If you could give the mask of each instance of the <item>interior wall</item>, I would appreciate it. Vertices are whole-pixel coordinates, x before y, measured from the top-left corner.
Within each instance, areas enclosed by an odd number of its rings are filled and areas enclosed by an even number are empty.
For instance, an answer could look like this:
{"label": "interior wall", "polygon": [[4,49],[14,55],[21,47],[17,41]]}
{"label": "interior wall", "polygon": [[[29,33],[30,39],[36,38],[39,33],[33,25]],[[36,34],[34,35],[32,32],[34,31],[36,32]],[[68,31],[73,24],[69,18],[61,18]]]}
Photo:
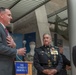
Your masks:
{"label": "interior wall", "polygon": [[19,20],[13,24],[14,26],[13,31],[14,29],[14,33],[18,33],[25,34],[29,33],[36,32],[36,45],[38,48],[41,44],[41,43],[38,30],[37,22],[35,14],[35,12],[33,12],[28,15]]}
{"label": "interior wall", "polygon": [[[24,17],[17,21],[12,25],[14,25],[13,28],[14,33],[20,33],[24,34],[34,32],[36,32],[36,40],[37,46],[38,48],[41,44],[40,38],[38,30],[37,22],[34,10],[33,12],[32,12]],[[46,3],[45,7],[46,5],[46,9],[47,15],[59,9],[60,8],[61,8],[67,5],[67,0],[51,0],[50,2]],[[64,46],[66,44],[67,47],[68,45],[68,44],[66,40],[63,41],[65,41],[64,44],[65,42]]]}
{"label": "interior wall", "polygon": [[66,6],[67,6],[67,0],[53,0],[49,1],[49,2],[45,4],[46,8],[47,14],[48,15],[54,12],[55,11],[56,11]]}

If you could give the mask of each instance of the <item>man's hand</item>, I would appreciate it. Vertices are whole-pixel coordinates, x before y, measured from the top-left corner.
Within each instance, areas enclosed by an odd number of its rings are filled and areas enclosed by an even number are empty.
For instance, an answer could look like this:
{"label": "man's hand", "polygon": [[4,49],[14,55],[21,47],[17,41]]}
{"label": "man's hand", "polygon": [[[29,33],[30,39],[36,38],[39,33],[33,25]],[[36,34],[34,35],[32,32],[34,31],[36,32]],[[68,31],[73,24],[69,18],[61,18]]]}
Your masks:
{"label": "man's hand", "polygon": [[66,70],[71,70],[71,66],[66,65]]}
{"label": "man's hand", "polygon": [[16,46],[16,45],[12,37],[11,36],[7,36],[7,38],[6,38],[8,46],[12,47],[10,48],[15,48]]}
{"label": "man's hand", "polygon": [[57,73],[57,70],[55,69],[50,69],[49,73],[47,74],[49,75],[53,75]]}
{"label": "man's hand", "polygon": [[26,52],[26,48],[21,48],[17,50],[17,54],[20,55],[25,56]]}
{"label": "man's hand", "polygon": [[44,74],[48,74],[49,70],[50,69],[45,69],[42,71]]}
{"label": "man's hand", "polygon": [[[10,48],[15,48],[16,46],[16,45],[12,37],[11,36],[7,36],[7,38],[6,38],[8,46],[12,47]],[[17,50],[17,54],[20,55],[25,56],[26,52],[26,48],[21,48]]]}

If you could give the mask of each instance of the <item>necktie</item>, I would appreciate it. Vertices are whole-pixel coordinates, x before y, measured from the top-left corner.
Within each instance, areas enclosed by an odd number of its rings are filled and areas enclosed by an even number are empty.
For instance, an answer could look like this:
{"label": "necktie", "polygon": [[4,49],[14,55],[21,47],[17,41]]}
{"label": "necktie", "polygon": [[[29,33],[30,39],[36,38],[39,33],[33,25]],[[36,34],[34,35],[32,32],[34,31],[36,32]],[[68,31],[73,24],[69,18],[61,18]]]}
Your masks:
{"label": "necktie", "polygon": [[6,35],[8,36],[9,34],[8,30],[5,28]]}

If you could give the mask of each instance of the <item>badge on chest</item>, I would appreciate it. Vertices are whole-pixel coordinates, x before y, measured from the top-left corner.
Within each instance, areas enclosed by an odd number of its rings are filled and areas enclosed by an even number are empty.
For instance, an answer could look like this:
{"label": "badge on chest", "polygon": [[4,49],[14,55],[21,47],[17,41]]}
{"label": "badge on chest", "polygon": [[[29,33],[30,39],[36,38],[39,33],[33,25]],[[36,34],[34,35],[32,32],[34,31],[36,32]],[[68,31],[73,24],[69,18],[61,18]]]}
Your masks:
{"label": "badge on chest", "polygon": [[53,55],[53,60],[56,61],[58,53],[57,49],[53,48],[49,50],[51,50],[51,55]]}
{"label": "badge on chest", "polygon": [[57,49],[53,48],[51,49],[50,50],[51,54],[54,55],[58,55],[58,53]]}

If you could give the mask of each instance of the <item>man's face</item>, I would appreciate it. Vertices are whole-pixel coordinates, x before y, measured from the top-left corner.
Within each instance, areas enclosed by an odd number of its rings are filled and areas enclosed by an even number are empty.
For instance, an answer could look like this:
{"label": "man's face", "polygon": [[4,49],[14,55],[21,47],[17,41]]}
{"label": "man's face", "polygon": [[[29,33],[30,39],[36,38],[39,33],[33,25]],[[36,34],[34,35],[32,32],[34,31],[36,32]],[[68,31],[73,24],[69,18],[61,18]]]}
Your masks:
{"label": "man's face", "polygon": [[59,51],[62,55],[63,53],[63,47],[59,47]]}
{"label": "man's face", "polygon": [[12,15],[9,9],[6,9],[3,13],[2,11],[2,16],[1,14],[3,23],[5,26],[9,25],[12,18]]}
{"label": "man's face", "polygon": [[45,34],[43,38],[43,44],[46,46],[50,45],[51,41],[51,36],[47,34]]}

